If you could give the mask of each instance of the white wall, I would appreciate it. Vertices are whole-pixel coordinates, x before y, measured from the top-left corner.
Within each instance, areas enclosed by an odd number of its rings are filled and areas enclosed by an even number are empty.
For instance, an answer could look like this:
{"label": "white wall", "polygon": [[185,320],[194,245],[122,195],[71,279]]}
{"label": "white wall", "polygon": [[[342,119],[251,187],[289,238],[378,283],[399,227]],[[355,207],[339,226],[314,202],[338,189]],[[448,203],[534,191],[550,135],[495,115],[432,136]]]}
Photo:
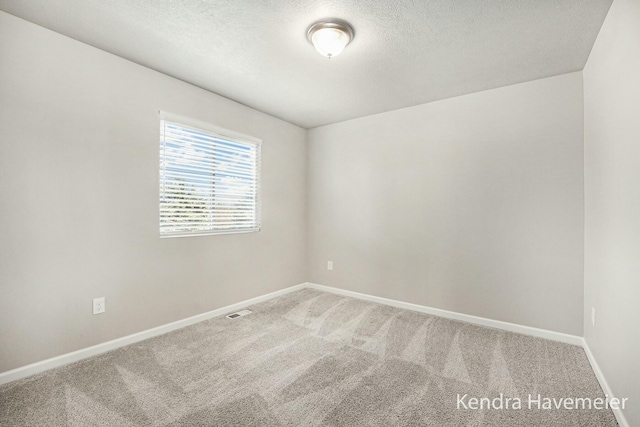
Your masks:
{"label": "white wall", "polygon": [[[624,413],[630,426],[640,426],[640,161],[640,2],[636,0],[615,0],[600,32],[584,71],[585,141],[585,338],[612,390],[617,397],[628,397],[631,403]],[[591,325],[591,308],[596,308],[596,325]]]}
{"label": "white wall", "polygon": [[[0,12],[0,372],[183,318],[303,282],[306,278],[305,171],[306,147],[304,130],[203,90]],[[158,110],[180,114],[263,139],[262,154],[263,229],[260,233],[160,240],[158,236]],[[91,315],[91,298],[106,295],[108,311],[101,315]]]}
{"label": "white wall", "polygon": [[[313,129],[309,133],[309,277],[312,282],[409,302],[488,318],[582,336],[583,290],[583,114],[581,73],[573,73],[399,110]],[[334,271],[327,271],[327,260],[334,261]]]}

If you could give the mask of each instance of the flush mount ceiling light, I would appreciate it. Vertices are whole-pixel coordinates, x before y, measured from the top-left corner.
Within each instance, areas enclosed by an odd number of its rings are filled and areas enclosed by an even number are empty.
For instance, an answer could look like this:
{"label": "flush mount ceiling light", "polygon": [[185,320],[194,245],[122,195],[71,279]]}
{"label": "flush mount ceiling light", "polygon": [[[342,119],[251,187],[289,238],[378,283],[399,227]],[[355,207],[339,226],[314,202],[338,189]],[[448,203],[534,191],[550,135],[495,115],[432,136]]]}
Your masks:
{"label": "flush mount ceiling light", "polygon": [[341,53],[344,49],[354,38],[354,31],[350,24],[344,21],[337,19],[326,19],[316,22],[310,26],[307,32],[307,38],[314,46],[317,51],[324,56],[331,58]]}

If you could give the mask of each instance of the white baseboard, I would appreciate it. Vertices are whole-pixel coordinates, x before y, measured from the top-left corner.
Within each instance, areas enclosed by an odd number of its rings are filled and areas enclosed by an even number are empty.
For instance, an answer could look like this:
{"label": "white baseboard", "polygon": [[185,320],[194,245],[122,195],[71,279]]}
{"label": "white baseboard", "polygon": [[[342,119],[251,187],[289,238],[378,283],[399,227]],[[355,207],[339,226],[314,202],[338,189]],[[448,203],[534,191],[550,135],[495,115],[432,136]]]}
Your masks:
{"label": "white baseboard", "polygon": [[[341,289],[313,283],[306,283],[304,287],[369,301],[404,309],[410,310],[480,325],[509,331],[579,346],[583,348],[598,380],[604,392],[610,399],[615,397],[586,341],[583,337],[536,328],[490,319],[409,303]],[[631,427],[622,411],[620,408],[612,410],[620,427]]]}
{"label": "white baseboard", "polygon": [[[130,335],[18,368],[0,374],[0,385],[28,377],[41,372],[68,364],[157,336],[255,304],[292,292],[305,288],[309,288],[410,310],[484,326],[566,343],[583,347],[599,382],[604,392],[610,396],[614,396],[587,343],[582,337],[551,331],[485,318],[394,300],[307,282],[257,297],[184,319]],[[621,427],[630,427],[622,411],[618,409],[612,411]]]}
{"label": "white baseboard", "polygon": [[227,306],[184,319],[102,343],[14,369],[0,373],[0,385],[28,377],[41,372],[68,364],[131,344],[157,336],[206,320],[231,312],[304,288],[307,284],[303,283]]}
{"label": "white baseboard", "polygon": [[[603,391],[611,399],[615,397],[587,342],[583,337],[520,325],[512,323],[459,313],[421,305],[379,297],[313,283],[306,283],[305,287],[317,290],[391,306],[433,315],[483,326],[504,330],[579,346],[583,348]],[[621,427],[631,427],[621,409],[611,409]]]}
{"label": "white baseboard", "polygon": [[445,318],[479,325],[537,337],[579,346],[583,346],[583,338],[578,336],[557,332],[491,319],[455,312],[385,298],[341,289],[312,283],[305,284],[309,288],[378,303],[404,309],[420,312]]}
{"label": "white baseboard", "polygon": [[[604,393],[609,396],[609,400],[615,397],[594,356],[588,344],[584,338],[583,340],[583,347],[589,361],[600,384],[602,388]],[[615,416],[620,427],[631,427],[626,418],[621,408],[611,409]]]}

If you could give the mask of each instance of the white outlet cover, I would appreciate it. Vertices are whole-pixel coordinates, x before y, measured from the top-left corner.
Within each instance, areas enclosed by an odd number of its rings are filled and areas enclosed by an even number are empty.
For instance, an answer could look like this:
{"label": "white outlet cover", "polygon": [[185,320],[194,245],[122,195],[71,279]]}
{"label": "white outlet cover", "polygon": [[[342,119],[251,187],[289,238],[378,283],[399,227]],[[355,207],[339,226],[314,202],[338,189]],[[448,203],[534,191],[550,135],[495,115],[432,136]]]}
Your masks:
{"label": "white outlet cover", "polygon": [[333,263],[332,261],[328,261],[327,265],[327,269],[329,270],[333,270]]}
{"label": "white outlet cover", "polygon": [[97,314],[104,313],[106,309],[105,301],[105,297],[100,297],[98,298],[94,298],[93,301],[93,315]]}

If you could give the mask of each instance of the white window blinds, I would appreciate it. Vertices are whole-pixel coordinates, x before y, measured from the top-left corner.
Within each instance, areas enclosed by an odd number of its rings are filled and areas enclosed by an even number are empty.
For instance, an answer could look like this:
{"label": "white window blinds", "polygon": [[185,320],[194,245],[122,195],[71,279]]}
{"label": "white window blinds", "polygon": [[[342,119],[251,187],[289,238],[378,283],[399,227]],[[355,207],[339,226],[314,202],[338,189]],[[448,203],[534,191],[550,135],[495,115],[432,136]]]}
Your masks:
{"label": "white window blinds", "polygon": [[258,197],[259,187],[260,140],[245,136],[204,124],[161,113],[160,120],[160,237],[258,231],[260,226]]}

